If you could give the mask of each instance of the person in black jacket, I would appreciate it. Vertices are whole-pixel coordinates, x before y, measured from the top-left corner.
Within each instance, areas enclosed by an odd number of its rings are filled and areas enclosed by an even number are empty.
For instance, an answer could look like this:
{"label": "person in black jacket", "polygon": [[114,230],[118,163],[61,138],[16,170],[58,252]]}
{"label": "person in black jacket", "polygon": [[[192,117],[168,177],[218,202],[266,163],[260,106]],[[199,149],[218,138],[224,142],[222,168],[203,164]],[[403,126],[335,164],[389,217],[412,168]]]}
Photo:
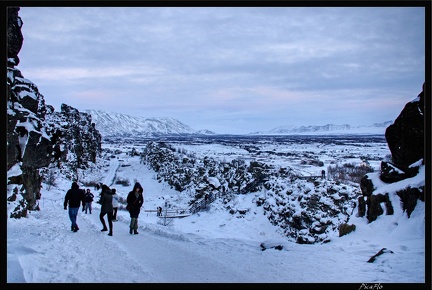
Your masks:
{"label": "person in black jacket", "polygon": [[100,216],[100,220],[104,228],[100,231],[108,231],[104,218],[105,215],[107,215],[108,223],[109,227],[109,231],[108,235],[111,236],[113,235],[113,224],[112,220],[113,218],[112,191],[107,185],[103,184],[101,188],[102,188],[102,190],[100,200],[101,207]]}
{"label": "person in black jacket", "polygon": [[138,219],[141,207],[142,207],[144,201],[143,194],[143,188],[139,182],[136,182],[134,186],[132,191],[130,191],[127,197],[127,208],[130,214],[131,220],[130,225],[130,229],[129,234],[133,234],[131,233],[138,234]]}
{"label": "person in black jacket", "polygon": [[68,203],[69,205],[69,217],[71,221],[71,230],[76,233],[79,229],[76,221],[80,205],[81,203],[84,208],[85,204],[85,197],[84,190],[80,189],[78,184],[77,182],[73,182],[71,186],[71,189],[68,190],[65,196],[64,205],[64,210],[68,209],[67,208]]}
{"label": "person in black jacket", "polygon": [[87,189],[86,193],[85,194],[85,199],[86,203],[84,208],[83,206],[83,212],[85,209],[85,213],[86,215],[88,210],[91,215],[92,211],[92,203],[94,199],[94,196],[90,189]]}

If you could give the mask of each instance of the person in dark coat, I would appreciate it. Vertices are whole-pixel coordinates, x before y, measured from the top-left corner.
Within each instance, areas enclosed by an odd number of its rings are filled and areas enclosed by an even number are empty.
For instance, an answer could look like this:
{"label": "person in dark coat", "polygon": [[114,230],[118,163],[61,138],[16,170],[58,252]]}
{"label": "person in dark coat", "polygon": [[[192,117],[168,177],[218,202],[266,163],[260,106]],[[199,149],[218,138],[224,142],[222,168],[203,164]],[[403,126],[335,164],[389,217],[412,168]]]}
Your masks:
{"label": "person in dark coat", "polygon": [[86,193],[85,194],[85,199],[86,203],[84,209],[83,207],[83,212],[85,209],[85,213],[86,215],[88,210],[91,215],[92,211],[92,203],[94,199],[94,197],[93,193],[91,193],[90,189],[87,189]]}
{"label": "person in dark coat", "polygon": [[112,194],[111,190],[107,185],[103,184],[101,188],[102,190],[100,198],[101,209],[100,214],[100,220],[104,228],[100,231],[108,231],[104,218],[105,215],[107,215],[108,223],[109,227],[109,231],[108,235],[112,237],[113,231],[113,221],[112,223],[113,215]]}
{"label": "person in dark coat", "polygon": [[321,176],[324,180],[325,178],[325,170],[322,170],[321,172]]}
{"label": "person in dark coat", "polygon": [[130,229],[129,234],[133,234],[131,233],[138,234],[138,219],[140,212],[140,210],[144,202],[143,193],[143,188],[139,182],[136,182],[133,188],[133,190],[128,193],[127,200],[127,207],[130,214],[131,220],[130,225]]}
{"label": "person in dark coat", "polygon": [[80,229],[79,228],[76,221],[77,221],[77,217],[80,205],[81,203],[84,208],[85,204],[85,197],[84,190],[79,188],[79,186],[77,182],[73,182],[71,186],[71,189],[68,190],[65,196],[64,205],[64,210],[66,210],[68,205],[69,205],[69,217],[71,221],[71,231],[76,232]]}

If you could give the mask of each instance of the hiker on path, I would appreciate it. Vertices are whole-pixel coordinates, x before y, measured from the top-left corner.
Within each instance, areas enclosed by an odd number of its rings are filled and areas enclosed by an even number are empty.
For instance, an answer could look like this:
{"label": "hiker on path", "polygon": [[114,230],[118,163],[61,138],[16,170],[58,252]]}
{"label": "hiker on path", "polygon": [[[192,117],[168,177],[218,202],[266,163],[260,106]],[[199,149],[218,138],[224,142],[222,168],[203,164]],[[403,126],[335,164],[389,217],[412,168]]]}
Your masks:
{"label": "hiker on path", "polygon": [[102,232],[104,231],[108,231],[104,218],[105,215],[107,215],[108,223],[109,227],[109,231],[108,235],[111,236],[113,235],[113,224],[112,220],[113,216],[112,193],[111,189],[107,186],[108,185],[103,184],[101,188],[102,188],[101,196],[100,199],[101,209],[99,217],[101,222],[103,226]]}
{"label": "hiker on path", "polygon": [[138,219],[140,212],[140,210],[144,202],[143,193],[143,188],[139,182],[136,182],[134,186],[132,191],[130,191],[127,197],[127,210],[129,211],[131,219],[130,224],[130,229],[129,234],[133,234],[131,233],[138,234]]}
{"label": "hiker on path", "polygon": [[113,214],[113,220],[114,222],[117,221],[117,214],[119,202],[118,201],[119,197],[116,192],[116,190],[117,189],[113,188],[111,190],[113,194],[112,195]]}
{"label": "hiker on path", "polygon": [[66,210],[68,205],[69,205],[69,217],[71,221],[71,231],[76,232],[80,229],[79,228],[76,221],[77,221],[77,217],[79,209],[81,202],[83,207],[85,206],[85,199],[84,190],[80,189],[78,184],[77,182],[73,182],[71,186],[71,189],[68,190],[65,196],[64,205],[64,210]]}
{"label": "hiker on path", "polygon": [[324,180],[325,178],[325,170],[322,170],[321,172],[321,176]]}
{"label": "hiker on path", "polygon": [[87,189],[85,195],[85,207],[83,207],[83,212],[85,209],[85,213],[86,215],[89,210],[90,215],[92,212],[92,203],[94,199],[94,196],[90,189]]}

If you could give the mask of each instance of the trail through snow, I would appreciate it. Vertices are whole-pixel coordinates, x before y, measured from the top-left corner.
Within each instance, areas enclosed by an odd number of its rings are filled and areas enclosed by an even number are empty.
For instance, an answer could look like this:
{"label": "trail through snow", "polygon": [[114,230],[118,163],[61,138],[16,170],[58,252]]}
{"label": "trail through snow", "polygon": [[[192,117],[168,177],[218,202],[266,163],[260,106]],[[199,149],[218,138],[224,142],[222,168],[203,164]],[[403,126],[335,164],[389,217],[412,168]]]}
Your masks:
{"label": "trail through snow", "polygon": [[[174,196],[180,194],[155,178],[155,173],[140,163],[138,157],[123,157],[128,167],[120,167],[117,158],[112,159],[103,179],[108,185],[118,173],[129,177],[131,181],[137,180],[143,185],[145,202],[139,218],[139,235],[129,235],[129,213],[124,210],[118,211],[118,221],[113,223],[113,237],[101,231],[102,225],[99,219],[100,205],[94,202],[92,214],[86,214],[80,210],[77,221],[80,229],[77,233],[70,231],[70,222],[67,211],[63,209],[64,194],[71,184],[63,184],[49,190],[44,190],[40,205],[42,210],[31,212],[27,219],[8,219],[7,240],[7,283],[41,283],[64,282],[97,283],[107,282],[114,283],[281,283],[370,283],[425,282],[424,204],[420,203],[409,220],[397,207],[394,215],[385,217],[367,225],[363,219],[353,217],[351,222],[357,225],[355,233],[340,238],[335,236],[330,243],[315,245],[301,245],[287,241],[257,208],[252,210],[257,212],[242,218],[234,217],[226,211],[211,212],[200,212],[184,219],[173,219],[171,224],[162,225],[155,212],[148,212],[164,202],[164,196]],[[381,256],[373,263],[367,263],[368,259],[384,247],[393,251]],[[115,186],[119,194],[124,199],[134,184],[127,187]],[[238,196],[240,203],[252,205],[252,195]],[[261,243],[284,246],[282,250],[272,248],[262,251]],[[97,201],[99,192],[94,192]]]}

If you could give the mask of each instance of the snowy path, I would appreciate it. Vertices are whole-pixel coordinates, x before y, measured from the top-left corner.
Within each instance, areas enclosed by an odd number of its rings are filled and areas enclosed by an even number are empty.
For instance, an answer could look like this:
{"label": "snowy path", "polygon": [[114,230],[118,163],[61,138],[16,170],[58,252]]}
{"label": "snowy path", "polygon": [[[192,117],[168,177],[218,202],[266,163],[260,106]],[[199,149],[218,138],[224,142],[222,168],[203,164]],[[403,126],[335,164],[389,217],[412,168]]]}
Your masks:
{"label": "snowy path", "polygon": [[[389,266],[398,264],[401,259],[412,263],[419,260],[416,256],[399,254],[387,255],[382,263],[376,265],[366,263],[371,251],[364,249],[370,241],[353,239],[350,246],[341,247],[338,243],[313,246],[285,243],[283,251],[271,250],[261,251],[258,241],[250,242],[243,240],[211,239],[188,233],[177,232],[171,228],[146,222],[146,212],[140,215],[139,235],[129,235],[129,214],[124,211],[119,211],[118,222],[113,223],[113,237],[101,231],[102,226],[99,219],[99,208],[95,207],[91,215],[79,211],[78,222],[80,230],[76,233],[70,231],[70,222],[60,200],[53,205],[48,204],[43,211],[31,213],[33,217],[41,221],[27,227],[28,222],[22,219],[8,221],[21,224],[8,229],[8,255],[20,253],[19,260],[7,259],[8,282],[46,283],[59,282],[100,283],[104,282],[117,283],[201,283],[209,282],[218,283],[282,283],[323,282],[335,283],[356,281],[361,282],[391,282],[400,280],[400,271],[393,271]],[[338,264],[337,268],[357,269],[355,278],[328,266],[329,261]],[[403,276],[414,275],[418,269],[404,269]],[[425,251],[419,243],[417,251]],[[319,273],[316,277],[310,273]],[[393,250],[398,248],[389,245]],[[23,245],[23,240],[29,241]],[[375,245],[373,249],[380,248]]]}
{"label": "snowy path", "polygon": [[[35,227],[31,228],[27,234],[32,236],[34,244],[43,245],[49,244],[49,248],[30,249],[19,243],[21,232],[8,231],[8,252],[24,251],[30,253],[19,261],[8,261],[8,268],[25,266],[20,276],[14,270],[14,277],[9,276],[7,281],[47,282],[142,282],[190,282],[194,283],[203,282],[262,282],[264,278],[257,275],[245,275],[235,269],[239,262],[244,263],[251,257],[248,253],[239,261],[238,254],[230,251],[239,251],[221,242],[212,242],[194,235],[190,238],[183,233],[177,233],[166,231],[153,223],[143,222],[148,214],[142,209],[140,217],[139,235],[129,235],[129,213],[123,210],[118,211],[118,221],[113,223],[113,236],[108,236],[106,232],[101,232],[102,225],[99,219],[100,205],[94,202],[92,214],[86,214],[80,210],[77,220],[80,230],[76,233],[70,231],[70,222],[63,207],[63,199],[60,195],[58,199],[46,199],[41,212],[32,212],[33,216],[41,219],[40,227],[52,227],[51,231],[42,231]],[[117,157],[110,160],[110,168],[103,182],[109,185],[113,183],[119,164]],[[148,188],[152,188],[150,196],[164,190],[163,185],[153,179],[148,173],[143,181]],[[49,270],[53,267],[58,267],[58,262],[49,261],[51,256],[55,256],[62,260],[63,269]],[[128,275],[115,275],[117,269],[132,269]],[[67,274],[67,281],[62,277],[56,276],[58,271]],[[279,278],[266,275],[264,280],[273,281]],[[248,250],[255,252],[260,252],[256,244]],[[33,268],[33,265],[45,265],[45,268]],[[51,252],[49,256],[42,254],[47,251]],[[11,222],[23,222],[23,220],[14,220]],[[46,215],[50,215],[50,220],[46,220]],[[92,276],[91,281],[85,279]],[[58,222],[52,223],[53,218]],[[92,252],[92,256],[85,255]],[[178,267],[179,263],[185,266]],[[33,262],[36,258],[37,264]]]}
{"label": "snowy path", "polygon": [[117,170],[119,166],[119,162],[117,158],[112,158],[110,161],[110,167],[108,173],[103,182],[105,184],[109,186],[112,186],[114,183],[116,175]]}
{"label": "snowy path", "polygon": [[[124,157],[124,162],[132,166],[118,167],[118,159],[112,159],[104,180],[109,184],[116,175],[126,177],[131,181],[138,180],[144,187],[145,203],[140,215],[138,235],[129,235],[129,213],[123,210],[118,211],[118,221],[113,223],[113,237],[101,231],[102,226],[99,219],[100,205],[94,202],[92,215],[80,211],[77,220],[80,230],[76,233],[70,232],[70,222],[67,211],[63,209],[64,195],[70,184],[44,192],[41,202],[41,211],[29,212],[29,219],[8,219],[7,242],[7,283],[44,283],[59,282],[100,283],[104,282],[117,283],[203,283],[207,282],[222,283],[355,283],[424,281],[424,223],[419,223],[415,215],[424,218],[424,208],[415,212],[411,219],[406,220],[400,212],[396,211],[391,223],[393,227],[400,223],[400,231],[409,228],[409,239],[388,238],[389,233],[378,223],[365,227],[358,226],[355,233],[322,245],[300,245],[280,239],[263,215],[251,215],[243,219],[234,218],[227,212],[220,212],[216,215],[203,212],[184,219],[174,219],[173,224],[161,225],[154,212],[148,213],[144,209],[154,209],[164,201],[164,197],[177,194],[167,184],[158,182],[153,172],[140,163],[138,159]],[[367,263],[368,259],[384,246],[395,253],[383,255],[377,263]],[[261,251],[260,242],[279,244],[285,247],[280,251],[273,249]],[[132,186],[116,186],[121,197],[125,197],[132,188]],[[397,234],[397,230],[390,233]]]}
{"label": "snowy path", "polygon": [[[39,231],[36,226],[24,234],[31,236],[35,245],[49,245],[49,248],[28,248],[19,242],[22,232],[8,232],[9,238],[8,252],[25,251],[29,252],[18,263],[25,266],[22,277],[8,278],[13,280],[25,278],[27,282],[176,282],[249,282],[275,281],[273,275],[262,277],[255,275],[244,275],[244,271],[236,271],[236,265],[246,263],[250,258],[249,252],[259,252],[259,248],[246,246],[243,259],[238,260],[238,249],[233,249],[222,242],[211,242],[201,238],[190,239],[181,233],[176,236],[171,233],[158,232],[157,227],[143,223],[140,227],[138,235],[129,235],[129,214],[123,211],[119,213],[119,221],[113,223],[113,236],[108,236],[106,232],[100,232],[102,226],[99,219],[99,209],[94,207],[92,215],[79,212],[78,223],[80,230],[76,233],[70,231],[70,222],[65,217],[66,213],[57,202],[56,208],[51,211],[59,222],[55,223],[41,221],[41,227],[51,227],[52,231]],[[53,255],[59,258],[64,269],[58,269],[58,261],[49,261]],[[119,269],[132,269],[128,275],[117,275]],[[63,273],[67,273],[66,278],[56,276],[59,271]],[[87,276],[99,279],[90,281],[86,280]],[[12,265],[15,261],[9,261],[8,267],[17,267]],[[36,269],[31,265],[46,265]],[[38,217],[43,212],[36,212],[33,216]],[[57,267],[56,271],[51,271],[51,267]],[[179,268],[179,263],[185,266]],[[50,255],[43,254],[50,251]],[[85,255],[92,252],[92,256]]]}

